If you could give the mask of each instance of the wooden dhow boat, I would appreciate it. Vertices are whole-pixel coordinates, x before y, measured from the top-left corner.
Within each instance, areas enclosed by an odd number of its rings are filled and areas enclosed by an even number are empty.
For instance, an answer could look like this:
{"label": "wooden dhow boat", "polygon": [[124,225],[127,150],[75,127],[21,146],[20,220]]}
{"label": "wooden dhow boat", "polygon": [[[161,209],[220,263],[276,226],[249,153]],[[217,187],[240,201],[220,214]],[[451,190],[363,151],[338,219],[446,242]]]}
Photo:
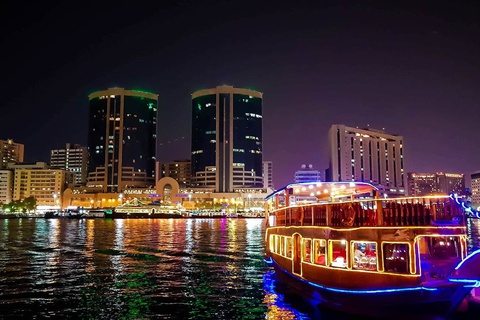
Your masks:
{"label": "wooden dhow boat", "polygon": [[371,317],[404,319],[408,315],[413,315],[416,320],[422,314],[447,317],[453,313],[472,290],[480,285],[480,252],[469,248],[466,224],[468,217],[478,218],[478,213],[467,205],[462,199],[454,195],[391,198],[381,197],[377,188],[371,184],[360,182],[315,182],[290,184],[268,196],[266,200],[266,262],[272,265],[279,280],[312,300],[316,304],[344,312]]}

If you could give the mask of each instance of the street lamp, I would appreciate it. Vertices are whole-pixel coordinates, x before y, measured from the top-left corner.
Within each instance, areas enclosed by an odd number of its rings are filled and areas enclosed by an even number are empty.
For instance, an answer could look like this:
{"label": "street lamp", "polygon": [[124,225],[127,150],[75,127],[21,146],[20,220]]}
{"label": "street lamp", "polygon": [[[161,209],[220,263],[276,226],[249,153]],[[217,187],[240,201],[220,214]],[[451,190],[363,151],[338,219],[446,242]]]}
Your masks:
{"label": "street lamp", "polygon": [[252,194],[248,194],[248,204],[247,202],[248,206],[249,211],[251,207],[251,202]]}

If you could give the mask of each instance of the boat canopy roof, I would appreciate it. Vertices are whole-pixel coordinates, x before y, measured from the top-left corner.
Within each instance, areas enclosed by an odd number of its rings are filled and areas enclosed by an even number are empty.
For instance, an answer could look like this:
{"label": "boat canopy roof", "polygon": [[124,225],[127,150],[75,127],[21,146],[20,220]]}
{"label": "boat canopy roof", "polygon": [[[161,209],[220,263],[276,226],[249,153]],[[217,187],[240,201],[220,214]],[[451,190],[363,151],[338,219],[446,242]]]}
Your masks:
{"label": "boat canopy roof", "polygon": [[369,197],[373,197],[377,194],[379,189],[373,185],[365,182],[341,181],[335,182],[305,182],[288,184],[288,185],[267,196],[264,200],[268,200],[277,195],[294,195],[300,197],[315,197],[319,200],[325,200],[350,196],[368,195]]}

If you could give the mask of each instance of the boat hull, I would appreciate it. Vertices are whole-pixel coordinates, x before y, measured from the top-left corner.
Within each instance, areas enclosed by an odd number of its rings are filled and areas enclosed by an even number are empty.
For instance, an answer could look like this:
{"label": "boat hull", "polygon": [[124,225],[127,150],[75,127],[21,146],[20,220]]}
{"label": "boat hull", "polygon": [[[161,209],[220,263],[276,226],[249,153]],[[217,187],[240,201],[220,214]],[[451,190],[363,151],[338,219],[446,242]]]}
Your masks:
{"label": "boat hull", "polygon": [[437,317],[447,317],[455,311],[469,294],[471,288],[446,281],[444,285],[430,288],[424,287],[399,287],[386,290],[348,290],[340,288],[328,287],[308,281],[291,273],[280,266],[273,260],[269,260],[274,269],[279,281],[286,285],[311,303],[321,308],[327,308],[344,313],[372,318],[404,319],[409,316],[417,319]]}

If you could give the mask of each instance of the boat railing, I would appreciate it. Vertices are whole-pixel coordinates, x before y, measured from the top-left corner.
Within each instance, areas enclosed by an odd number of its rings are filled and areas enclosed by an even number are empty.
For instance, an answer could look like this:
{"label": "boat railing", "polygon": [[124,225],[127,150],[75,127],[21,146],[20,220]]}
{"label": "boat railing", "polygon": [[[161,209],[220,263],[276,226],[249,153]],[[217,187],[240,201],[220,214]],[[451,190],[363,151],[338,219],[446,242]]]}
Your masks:
{"label": "boat railing", "polygon": [[343,227],[388,226],[422,226],[445,225],[465,225],[465,216],[462,207],[449,197],[412,197],[410,198],[358,200],[350,202],[326,203],[315,203],[281,208],[269,213],[275,216],[275,226],[320,226]]}

